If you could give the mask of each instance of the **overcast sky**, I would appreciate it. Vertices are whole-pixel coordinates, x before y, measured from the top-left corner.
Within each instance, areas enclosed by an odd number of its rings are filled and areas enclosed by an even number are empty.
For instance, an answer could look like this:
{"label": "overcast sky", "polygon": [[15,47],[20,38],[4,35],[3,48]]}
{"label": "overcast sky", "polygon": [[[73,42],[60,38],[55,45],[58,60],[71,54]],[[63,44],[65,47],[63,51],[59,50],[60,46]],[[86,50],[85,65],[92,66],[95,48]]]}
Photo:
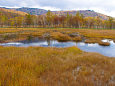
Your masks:
{"label": "overcast sky", "polygon": [[115,0],[0,0],[0,6],[3,7],[29,7],[36,8],[40,8],[48,10],[93,10],[97,12],[103,13],[107,15],[115,17]]}

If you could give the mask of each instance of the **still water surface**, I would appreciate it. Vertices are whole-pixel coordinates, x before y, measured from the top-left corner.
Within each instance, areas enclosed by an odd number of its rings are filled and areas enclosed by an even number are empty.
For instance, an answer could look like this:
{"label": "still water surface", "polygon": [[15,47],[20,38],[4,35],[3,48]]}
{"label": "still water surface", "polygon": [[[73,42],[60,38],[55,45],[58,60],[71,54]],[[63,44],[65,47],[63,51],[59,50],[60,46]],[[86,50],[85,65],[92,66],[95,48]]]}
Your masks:
{"label": "still water surface", "polygon": [[110,46],[101,46],[97,43],[93,44],[87,44],[83,42],[78,42],[78,43],[70,41],[68,42],[58,42],[57,40],[53,40],[41,39],[37,38],[33,38],[30,40],[26,40],[14,42],[4,43],[0,43],[0,46],[9,46],[24,47],[34,46],[49,47],[56,47],[60,48],[63,47],[61,48],[67,47],[76,46],[82,50],[88,52],[96,52],[101,54],[105,56],[114,57],[115,57],[115,44],[112,40],[108,40],[106,39],[101,41],[106,42],[108,42],[106,41],[110,42]]}

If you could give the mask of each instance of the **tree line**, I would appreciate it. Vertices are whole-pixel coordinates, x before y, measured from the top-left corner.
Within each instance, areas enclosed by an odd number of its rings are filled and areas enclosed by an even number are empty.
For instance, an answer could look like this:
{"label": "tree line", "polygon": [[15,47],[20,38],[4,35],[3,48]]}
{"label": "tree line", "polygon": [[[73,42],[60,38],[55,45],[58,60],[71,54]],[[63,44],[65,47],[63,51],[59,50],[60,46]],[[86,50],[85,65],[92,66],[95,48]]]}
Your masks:
{"label": "tree line", "polygon": [[28,14],[24,16],[20,16],[17,14],[19,16],[13,16],[15,17],[11,16],[10,17],[8,16],[2,15],[2,13],[0,13],[0,27],[17,27],[15,28],[22,27],[31,27],[36,28],[40,27],[47,28],[55,27],[56,28],[95,28],[99,29],[100,28],[107,29],[111,29],[115,28],[115,22],[113,18],[112,17],[108,17],[108,19],[106,20],[104,20],[99,17],[84,17],[84,15],[83,15],[78,12],[77,12],[75,16],[72,15],[68,13],[65,15],[60,16],[58,15],[53,14],[51,11],[48,11],[46,15],[32,15]]}

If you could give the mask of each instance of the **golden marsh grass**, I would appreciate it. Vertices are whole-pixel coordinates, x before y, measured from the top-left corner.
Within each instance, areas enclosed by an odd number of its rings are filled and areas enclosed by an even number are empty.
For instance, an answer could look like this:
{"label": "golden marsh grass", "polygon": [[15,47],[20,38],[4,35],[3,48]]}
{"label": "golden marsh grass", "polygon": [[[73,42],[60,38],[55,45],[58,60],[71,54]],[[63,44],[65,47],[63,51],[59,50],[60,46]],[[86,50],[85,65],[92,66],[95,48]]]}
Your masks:
{"label": "golden marsh grass", "polygon": [[[115,86],[115,58],[112,58],[106,57],[97,53],[90,53],[84,52],[77,48],[78,47],[60,48],[54,48],[46,47],[48,48],[40,47],[4,47],[0,46],[0,85],[3,86]],[[50,36],[54,39],[58,39],[62,41],[73,40],[79,39],[77,38],[76,38],[68,36],[68,34],[76,32],[90,40],[96,40],[93,42],[98,42],[102,39],[105,38],[109,38],[114,39],[115,37],[115,30],[93,30],[87,29],[89,30],[83,29],[46,29],[20,28],[16,28],[18,29],[10,28],[0,28],[0,32],[1,34],[10,33],[14,33],[18,32],[18,34],[22,37],[20,38],[26,37],[30,35],[35,36],[41,36],[45,33],[50,33]]]}

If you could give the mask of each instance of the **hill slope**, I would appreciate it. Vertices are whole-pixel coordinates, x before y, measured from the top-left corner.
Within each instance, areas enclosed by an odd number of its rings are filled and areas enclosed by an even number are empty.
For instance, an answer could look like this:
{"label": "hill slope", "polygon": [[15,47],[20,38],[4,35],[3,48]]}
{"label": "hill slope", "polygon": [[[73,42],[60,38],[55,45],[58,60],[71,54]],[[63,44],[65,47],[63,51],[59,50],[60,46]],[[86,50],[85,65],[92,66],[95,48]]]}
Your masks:
{"label": "hill slope", "polygon": [[[82,10],[76,11],[72,10],[70,11],[52,11],[52,13],[60,16],[64,15],[68,15],[66,14],[68,13],[72,15],[76,15],[77,12],[79,12],[79,13],[84,15],[84,17],[97,17],[97,16],[104,20],[107,20],[108,18],[108,16],[94,11],[92,10]],[[18,11],[20,13],[21,12],[30,13],[28,14],[35,15],[45,15],[47,12],[47,10],[36,8],[30,8],[24,7],[22,8],[6,8],[8,9],[12,9],[15,11],[13,12]]]}
{"label": "hill slope", "polygon": [[60,16],[65,15],[67,15],[68,12],[70,15],[74,15],[75,16],[78,11],[79,13],[84,15],[84,17],[97,17],[97,16],[101,18],[102,19],[107,20],[108,18],[108,16],[100,13],[98,13],[92,10],[81,10],[77,11],[53,11],[52,13]]}
{"label": "hill slope", "polygon": [[2,8],[0,8],[0,11],[1,15],[4,15],[8,17],[12,17],[23,16],[27,14],[28,13],[23,12],[10,9]]}
{"label": "hill slope", "polygon": [[32,15],[40,15],[48,12],[47,11],[47,10],[35,8],[30,8],[25,7],[21,8],[11,8],[17,11],[20,11],[25,12]]}

